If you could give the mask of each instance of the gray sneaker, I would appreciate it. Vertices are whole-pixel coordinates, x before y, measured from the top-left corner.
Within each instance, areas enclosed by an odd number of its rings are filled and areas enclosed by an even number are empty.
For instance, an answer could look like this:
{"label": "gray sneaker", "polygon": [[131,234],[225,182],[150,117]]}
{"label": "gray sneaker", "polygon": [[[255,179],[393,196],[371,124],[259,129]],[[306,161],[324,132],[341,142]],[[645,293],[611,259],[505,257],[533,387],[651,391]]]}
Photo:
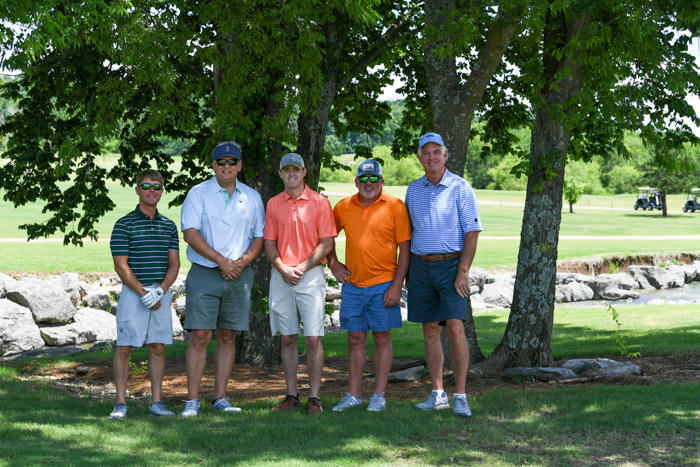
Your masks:
{"label": "gray sneaker", "polygon": [[380,412],[385,410],[386,406],[385,393],[384,392],[372,395],[371,399],[368,406],[366,410],[373,412]]}
{"label": "gray sneaker", "polygon": [[223,397],[216,399],[212,402],[211,407],[219,411],[229,413],[240,413],[241,411],[240,407],[235,407],[231,405],[226,397]]}
{"label": "gray sneaker", "polygon": [[337,412],[341,412],[345,410],[353,407],[362,405],[362,397],[357,398],[353,396],[349,393],[346,393],[338,404],[332,408],[332,411]]}
{"label": "gray sneaker", "polygon": [[472,414],[467,402],[466,396],[455,396],[453,399],[453,413],[454,415],[467,417],[472,415]]}
{"label": "gray sneaker", "polygon": [[415,407],[422,410],[438,410],[448,408],[450,407],[447,395],[444,391],[439,392],[441,393],[432,392],[426,397],[423,402],[416,405]]}
{"label": "gray sneaker", "polygon": [[122,419],[126,418],[127,414],[128,406],[124,403],[119,403],[114,406],[113,410],[110,415],[111,420],[112,419]]}
{"label": "gray sneaker", "polygon": [[149,407],[149,416],[159,416],[170,417],[175,415],[174,412],[170,411],[165,403],[159,401],[152,403]]}
{"label": "gray sneaker", "polygon": [[184,410],[180,414],[181,417],[193,417],[197,416],[200,408],[200,404],[198,399],[190,399],[185,401],[185,406]]}

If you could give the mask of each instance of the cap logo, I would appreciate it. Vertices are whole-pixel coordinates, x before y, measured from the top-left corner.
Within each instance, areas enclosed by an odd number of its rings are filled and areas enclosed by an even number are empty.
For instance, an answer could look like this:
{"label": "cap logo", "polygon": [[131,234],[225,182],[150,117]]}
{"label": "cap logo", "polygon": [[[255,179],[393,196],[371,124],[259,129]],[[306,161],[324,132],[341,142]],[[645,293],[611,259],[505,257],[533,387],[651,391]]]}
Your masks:
{"label": "cap logo", "polygon": [[374,165],[370,163],[362,165],[362,169],[363,171],[366,170],[372,170],[374,169]]}

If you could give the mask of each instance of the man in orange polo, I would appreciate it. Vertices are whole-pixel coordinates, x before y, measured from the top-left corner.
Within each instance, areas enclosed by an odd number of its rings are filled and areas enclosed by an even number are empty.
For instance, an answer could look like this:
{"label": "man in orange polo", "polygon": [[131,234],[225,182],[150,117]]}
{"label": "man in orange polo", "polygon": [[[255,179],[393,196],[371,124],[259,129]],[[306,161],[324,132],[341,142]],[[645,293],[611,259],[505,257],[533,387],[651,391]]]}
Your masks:
{"label": "man in orange polo", "polygon": [[348,331],[349,391],[332,410],[339,411],[362,405],[361,386],[362,372],[366,362],[365,342],[368,330],[372,330],[375,346],[375,390],[367,408],[368,411],[382,411],[386,408],[385,391],[393,357],[391,329],[403,326],[399,304],[409,263],[411,231],[407,209],[401,200],[383,191],[384,180],[382,168],[376,161],[366,160],[358,166],[355,182],[359,192],[338,202],[333,211],[337,230],[344,229],[346,234],[346,265],[338,261],[334,247],[328,257],[332,273],[342,285],[342,301],[340,313],[341,327]]}
{"label": "man in orange polo", "polygon": [[320,398],[320,385],[324,358],[321,338],[324,334],[326,283],[322,263],[332,247],[336,229],[331,206],[327,198],[310,189],[303,181],[306,171],[303,159],[299,154],[290,153],[282,156],[279,172],[286,188],[282,193],[270,199],[267,206],[264,240],[264,252],[273,266],[270,282],[269,301],[270,323],[273,336],[281,334],[282,361],[288,395],[272,410],[284,410],[300,405],[297,389],[297,372],[298,362],[297,337],[300,332],[299,316],[303,324],[304,339],[307,349],[307,362],[310,384],[310,390],[307,407],[308,413],[321,413],[322,409]]}

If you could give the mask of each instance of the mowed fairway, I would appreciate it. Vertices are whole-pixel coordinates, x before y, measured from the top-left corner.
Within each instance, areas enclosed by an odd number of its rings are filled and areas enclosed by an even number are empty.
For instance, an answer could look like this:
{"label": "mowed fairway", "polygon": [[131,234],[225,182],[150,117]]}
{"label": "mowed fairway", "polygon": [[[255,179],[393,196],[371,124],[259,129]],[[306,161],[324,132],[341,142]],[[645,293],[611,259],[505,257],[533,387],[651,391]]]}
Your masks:
{"label": "mowed fairway", "polygon": [[[669,196],[670,216],[664,219],[659,211],[651,212],[632,211],[634,195],[586,196],[575,208],[573,214],[568,213],[568,206],[563,210],[559,247],[559,260],[630,254],[692,253],[700,250],[700,215],[674,213],[673,206],[678,205],[678,213],[684,199],[682,195]],[[95,242],[86,239],[84,247],[62,246],[61,235],[55,235],[50,241],[26,242],[24,232],[18,228],[20,224],[47,219],[40,203],[16,208],[6,201],[0,201],[0,215],[3,221],[0,225],[0,270],[8,272],[71,272],[113,271],[109,250],[108,239],[115,221],[135,207],[137,200],[133,187],[125,187],[113,182],[108,184],[116,208],[97,223],[101,241]],[[514,269],[516,265],[525,194],[521,192],[478,190],[477,194],[484,230],[481,235],[474,265],[486,268]],[[353,184],[321,183],[333,205],[345,196],[357,192]],[[180,225],[180,207],[167,207],[174,195],[166,191],[160,204],[160,211]],[[386,187],[387,192],[403,198],[406,187]],[[189,266],[185,254],[185,244],[181,243],[182,270],[186,271]],[[337,246],[341,258],[345,255],[342,233]],[[699,236],[690,240],[682,236]],[[663,235],[665,239],[654,239]]]}

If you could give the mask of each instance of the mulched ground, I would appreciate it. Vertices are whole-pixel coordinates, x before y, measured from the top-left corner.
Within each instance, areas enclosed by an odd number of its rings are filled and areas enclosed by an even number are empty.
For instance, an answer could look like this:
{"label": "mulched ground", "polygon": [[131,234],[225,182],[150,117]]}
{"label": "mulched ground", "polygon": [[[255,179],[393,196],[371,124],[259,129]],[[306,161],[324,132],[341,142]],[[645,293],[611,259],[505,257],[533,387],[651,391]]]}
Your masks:
{"label": "mulched ground", "polygon": [[[542,391],[560,387],[600,384],[628,384],[645,385],[657,383],[700,383],[700,352],[688,352],[675,355],[640,357],[629,360],[642,367],[642,376],[630,376],[568,382],[509,382],[500,378],[468,377],[467,392],[470,397],[496,390],[517,390]],[[39,373],[18,363],[25,379],[48,379],[57,390],[79,396],[89,396],[101,400],[113,400],[112,370],[111,361],[85,361]],[[234,401],[250,401],[281,398],[285,393],[284,379],[281,366],[269,370],[248,365],[235,365],[227,394]],[[166,361],[166,375],[163,388],[163,401],[177,405],[186,398],[187,384],[184,359],[177,358]],[[322,385],[322,396],[339,396],[347,391],[347,362],[345,358],[326,357]],[[420,399],[430,391],[430,382],[427,375],[418,381],[390,383],[387,389],[387,397],[405,400]],[[130,376],[128,388],[131,399],[147,401],[150,397],[150,380],[146,370]],[[214,382],[214,369],[212,360],[208,362],[202,383],[201,399],[208,399],[212,397]],[[308,377],[303,357],[301,357],[299,371],[300,396],[303,400],[308,393]],[[369,379],[372,375],[372,361],[367,364],[363,386],[363,396],[370,397],[374,385]],[[394,360],[392,371],[418,365],[424,362],[411,360]],[[453,382],[448,374],[444,379],[448,393],[453,391]],[[560,365],[563,361],[554,363]]]}

